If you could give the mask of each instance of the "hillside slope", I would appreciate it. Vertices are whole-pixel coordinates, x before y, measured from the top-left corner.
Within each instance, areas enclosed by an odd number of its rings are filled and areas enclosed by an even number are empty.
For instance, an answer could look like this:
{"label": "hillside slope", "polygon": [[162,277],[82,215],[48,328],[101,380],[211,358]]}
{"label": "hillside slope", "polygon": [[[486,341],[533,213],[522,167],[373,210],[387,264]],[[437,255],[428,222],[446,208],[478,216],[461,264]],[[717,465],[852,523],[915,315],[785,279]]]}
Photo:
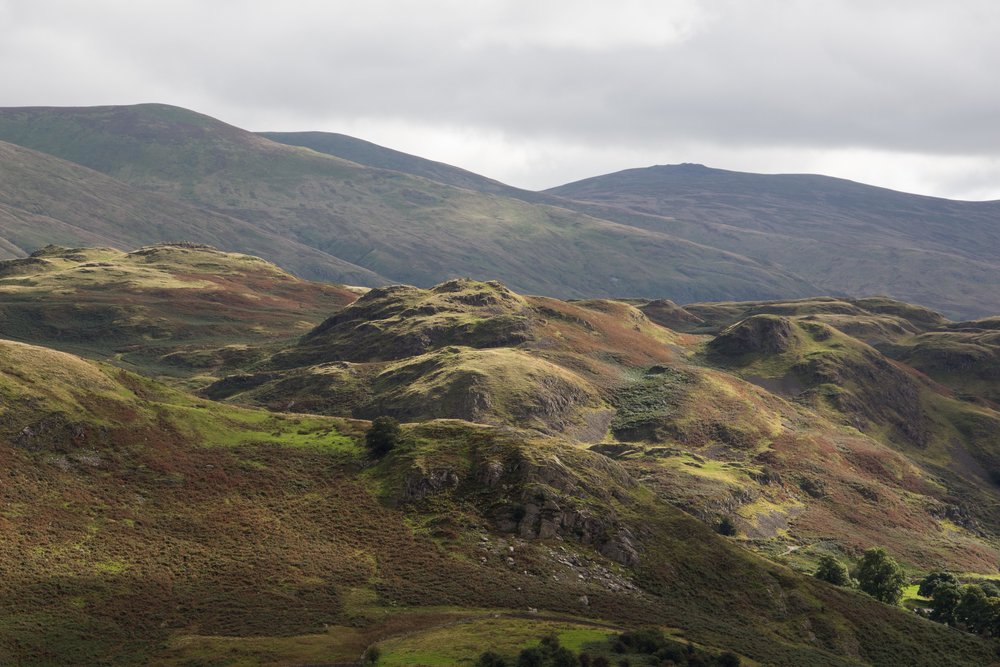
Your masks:
{"label": "hillside slope", "polygon": [[521,190],[460,169],[342,135],[317,132],[263,134],[277,141],[301,146],[368,165],[400,171],[486,193],[495,193],[530,202],[569,208],[585,214],[645,229],[656,230],[712,247],[733,251],[791,271],[821,288],[817,293],[840,293],[858,296],[889,294],[903,300],[921,303],[958,317],[981,316],[997,312],[995,261],[1000,241],[1000,203],[959,202],[912,195],[821,176],[803,175],[768,176],[711,169],[696,165],[634,169],[580,181],[541,192]]}
{"label": "hillside slope", "polygon": [[[520,291],[567,297],[618,296],[664,296],[685,301],[713,298],[775,298],[816,292],[807,282],[779,269],[672,236],[664,231],[640,229],[549,206],[452,186],[397,171],[373,168],[303,148],[283,145],[193,112],[162,105],[142,105],[131,107],[99,107],[78,109],[28,108],[0,110],[0,139],[81,164],[136,186],[241,220],[260,231],[309,246],[397,282],[428,286],[457,275],[503,280]],[[315,276],[292,259],[283,266],[303,275]]]}
{"label": "hillside slope", "polygon": [[9,479],[0,490],[3,502],[0,595],[0,653],[15,664],[257,664],[354,661],[368,643],[452,627],[457,637],[489,608],[496,628],[516,625],[518,617],[506,610],[532,608],[540,621],[589,622],[607,630],[655,622],[702,646],[730,649],[764,664],[810,665],[986,665],[992,660],[988,643],[755,558],[646,492],[623,467],[596,453],[529,432],[446,420],[407,428],[405,442],[376,465],[364,465],[357,442],[364,424],[327,418],[268,414],[194,399],[128,373],[36,346],[0,341],[0,455]]}
{"label": "hillside slope", "polygon": [[191,241],[264,256],[294,270],[320,278],[351,284],[375,285],[387,282],[381,276],[305,245],[228,216],[198,208],[169,197],[147,192],[87,168],[32,150],[0,141],[0,162],[3,166],[3,177],[0,181],[0,257],[21,257],[53,242],[68,246],[99,245],[129,249],[149,243]]}
{"label": "hillside slope", "polygon": [[659,326],[634,305],[604,300],[570,302],[518,295],[497,282],[449,281],[429,290],[407,287],[375,288],[283,350],[264,355],[203,390],[212,399],[284,410],[363,418],[390,415],[411,422],[446,417],[535,430],[579,443],[619,461],[671,502],[713,526],[727,516],[755,549],[772,556],[794,554],[792,565],[808,570],[823,553],[856,554],[872,543],[882,543],[915,569],[942,567],[993,573],[997,559],[1000,525],[993,482],[1000,442],[989,427],[1000,423],[1000,412],[958,401],[907,367],[897,366],[872,347],[835,329],[907,336],[943,321],[936,313],[894,302],[821,300],[745,306],[749,310],[770,308],[786,315],[754,314],[730,323],[738,304],[718,304],[690,310],[724,322],[714,337],[682,335]]}
{"label": "hillside slope", "polygon": [[763,262],[769,262],[803,276],[825,292],[866,296],[884,294],[925,305],[955,316],[981,316],[1000,312],[997,256],[1000,249],[1000,202],[962,202],[908,194],[823,176],[805,175],[762,175],[713,169],[698,165],[675,165],[626,170],[553,188],[546,193],[579,202],[579,210],[642,228],[661,231],[717,248],[734,250]]}

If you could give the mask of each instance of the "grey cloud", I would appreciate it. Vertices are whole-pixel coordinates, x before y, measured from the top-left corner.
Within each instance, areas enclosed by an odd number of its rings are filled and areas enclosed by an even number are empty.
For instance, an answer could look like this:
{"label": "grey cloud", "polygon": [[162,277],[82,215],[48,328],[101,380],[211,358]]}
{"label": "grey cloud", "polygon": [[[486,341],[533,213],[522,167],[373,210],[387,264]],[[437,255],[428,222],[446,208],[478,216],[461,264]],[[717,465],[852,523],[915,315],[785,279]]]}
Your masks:
{"label": "grey cloud", "polygon": [[700,143],[742,151],[782,148],[792,151],[843,149],[979,157],[995,161],[1000,149],[995,122],[1000,115],[1000,88],[993,83],[1000,66],[1000,5],[986,0],[964,0],[956,3],[841,0],[819,3],[788,0],[624,1],[619,3],[548,0],[542,6],[522,0],[326,2],[311,0],[278,3],[246,0],[147,2],[100,0],[82,3],[47,0],[0,0],[0,103],[7,105],[121,103],[158,100],[192,107],[254,129],[330,129],[362,119],[500,135],[522,145],[564,146],[595,154],[615,145],[629,151],[670,150],[680,144]]}

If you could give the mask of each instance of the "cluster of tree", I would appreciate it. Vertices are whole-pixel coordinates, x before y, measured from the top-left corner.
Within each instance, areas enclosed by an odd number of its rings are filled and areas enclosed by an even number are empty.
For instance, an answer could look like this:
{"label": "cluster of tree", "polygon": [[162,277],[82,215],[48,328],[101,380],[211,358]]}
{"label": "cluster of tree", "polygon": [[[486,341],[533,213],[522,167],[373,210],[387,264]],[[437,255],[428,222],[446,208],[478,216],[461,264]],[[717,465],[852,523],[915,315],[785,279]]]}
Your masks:
{"label": "cluster of tree", "polygon": [[[917,611],[932,620],[985,636],[1000,637],[1000,585],[989,581],[963,585],[956,574],[940,571],[928,574],[920,583],[918,594],[929,599],[929,608]],[[821,557],[815,577],[839,586],[854,586],[887,604],[899,604],[906,581],[903,569],[882,548],[873,548],[865,552],[852,574],[843,563],[828,555]]]}
{"label": "cluster of tree", "polygon": [[923,579],[918,590],[919,595],[930,598],[929,611],[924,612],[930,619],[971,632],[987,636],[1000,637],[1000,587],[991,582],[963,585],[955,574],[944,572],[932,572]]}
{"label": "cluster of tree", "polygon": [[551,636],[543,637],[538,646],[523,649],[512,664],[502,656],[492,651],[483,652],[476,663],[477,667],[567,667],[628,667],[633,663],[628,656],[632,656],[641,661],[635,664],[650,665],[675,665],[681,667],[737,667],[741,664],[740,657],[730,652],[716,655],[697,648],[690,643],[684,644],[667,638],[659,629],[652,628],[621,633],[611,640],[608,652],[615,657],[611,658],[606,654],[583,652],[577,654],[559,644],[558,638]]}
{"label": "cluster of tree", "polygon": [[864,592],[885,603],[895,605],[899,603],[906,581],[905,571],[883,548],[871,548],[866,551],[856,565],[853,576],[846,565],[829,554],[821,557],[815,576],[820,579],[839,586],[855,586]]}

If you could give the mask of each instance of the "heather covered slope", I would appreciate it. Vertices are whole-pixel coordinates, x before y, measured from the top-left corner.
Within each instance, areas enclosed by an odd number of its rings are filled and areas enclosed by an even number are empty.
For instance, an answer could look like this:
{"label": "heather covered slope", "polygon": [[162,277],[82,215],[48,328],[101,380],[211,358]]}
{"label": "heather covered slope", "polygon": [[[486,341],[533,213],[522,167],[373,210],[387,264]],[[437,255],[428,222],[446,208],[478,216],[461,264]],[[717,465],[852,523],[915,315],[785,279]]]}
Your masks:
{"label": "heather covered slope", "polygon": [[578,210],[642,228],[662,231],[709,246],[735,251],[800,275],[821,288],[820,292],[860,296],[879,293],[928,306],[953,316],[982,316],[1000,312],[997,259],[1000,242],[1000,202],[961,202],[907,194],[833,178],[810,175],[761,175],[713,169],[696,164],[631,169],[550,189],[547,193],[578,202]]}
{"label": "heather covered slope", "polygon": [[[277,143],[193,112],[163,105],[141,105],[130,107],[0,109],[0,139],[79,163],[137,187],[239,220],[258,231],[308,246],[396,282],[428,286],[459,275],[502,280],[522,292],[568,297],[619,296],[665,296],[684,301],[717,298],[772,298],[807,295],[817,291],[805,281],[786,272],[746,259],[736,252],[708,248],[661,231],[645,230],[573,212],[563,207],[536,204],[497,194],[485,194],[397,171],[369,167],[304,148]],[[282,267],[305,276],[324,277],[290,257]]]}
{"label": "heather covered slope", "polygon": [[263,413],[195,399],[125,372],[34,346],[0,341],[0,455],[11,478],[3,486],[0,652],[16,664],[252,664],[354,661],[368,643],[453,629],[453,640],[488,608],[499,628],[519,622],[508,610],[538,609],[538,620],[556,617],[564,624],[595,622],[605,630],[655,622],[705,647],[732,650],[763,664],[828,665],[895,664],[989,664],[992,655],[987,643],[805,577],[752,556],[652,495],[619,464],[561,440],[523,431],[450,421],[408,427],[404,443],[377,465],[364,465],[357,443],[363,424],[336,419]]}

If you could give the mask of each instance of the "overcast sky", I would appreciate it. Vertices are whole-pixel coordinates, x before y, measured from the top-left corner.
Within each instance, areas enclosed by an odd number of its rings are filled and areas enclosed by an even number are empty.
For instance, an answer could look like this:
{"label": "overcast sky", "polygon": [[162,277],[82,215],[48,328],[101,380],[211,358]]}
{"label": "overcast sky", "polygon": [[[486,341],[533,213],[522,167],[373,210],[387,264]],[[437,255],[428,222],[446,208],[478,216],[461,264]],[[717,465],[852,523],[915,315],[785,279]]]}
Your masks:
{"label": "overcast sky", "polygon": [[744,171],[825,173],[912,192],[967,199],[1000,199],[1000,1],[975,0],[481,0],[0,0],[0,106],[122,104],[157,101],[188,107],[251,130],[322,130],[346,133],[401,150],[458,165],[517,186],[538,189],[629,167],[688,162]]}

